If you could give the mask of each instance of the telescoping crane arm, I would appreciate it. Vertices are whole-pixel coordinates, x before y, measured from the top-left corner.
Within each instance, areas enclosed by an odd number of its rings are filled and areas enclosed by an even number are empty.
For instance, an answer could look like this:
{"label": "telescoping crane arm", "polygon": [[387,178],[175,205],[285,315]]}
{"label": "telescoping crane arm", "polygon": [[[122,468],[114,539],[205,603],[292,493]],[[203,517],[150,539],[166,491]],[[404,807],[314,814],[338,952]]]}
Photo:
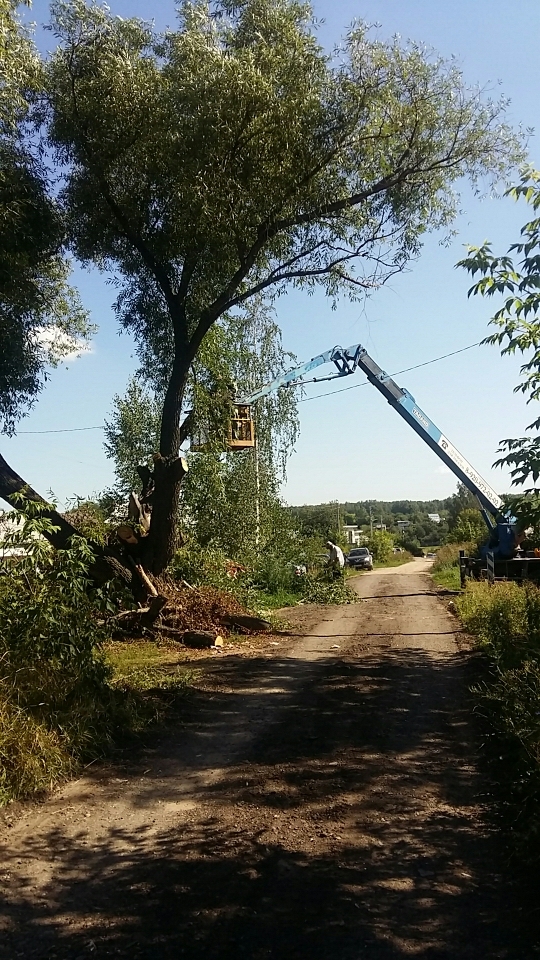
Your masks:
{"label": "telescoping crane arm", "polygon": [[369,380],[403,418],[478,499],[489,527],[493,528],[495,523],[489,519],[499,517],[504,502],[422,410],[408,391],[400,387],[369,355],[363,345],[357,344],[345,349],[337,346],[282,375],[244,399],[242,403],[251,404],[282,387],[297,384],[310,371],[328,362],[334,362],[338,372],[334,376],[341,377],[353,374],[358,367],[364,372]]}

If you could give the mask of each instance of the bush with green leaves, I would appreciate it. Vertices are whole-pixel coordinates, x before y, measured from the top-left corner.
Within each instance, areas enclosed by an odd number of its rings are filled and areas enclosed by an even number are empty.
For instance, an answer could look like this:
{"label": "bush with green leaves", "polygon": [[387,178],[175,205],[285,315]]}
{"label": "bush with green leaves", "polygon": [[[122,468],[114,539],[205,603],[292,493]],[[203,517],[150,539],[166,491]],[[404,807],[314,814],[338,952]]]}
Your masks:
{"label": "bush with green leaves", "polygon": [[463,550],[467,555],[475,551],[475,544],[471,543],[457,542],[444,545],[437,550],[435,559],[431,569],[436,572],[459,567],[459,559],[460,551]]}
{"label": "bush with green leaves", "polygon": [[42,536],[51,529],[50,522],[41,515],[40,505],[27,501],[25,505],[26,517],[4,538],[0,575],[0,801],[23,796],[45,789],[74,770],[78,761],[99,751],[98,745],[110,739],[114,723],[114,692],[109,685],[110,671],[101,652],[101,646],[107,635],[96,619],[96,609],[109,606],[106,595],[90,590],[88,571],[94,555],[83,537],[73,537],[67,550],[55,551]]}
{"label": "bush with green leaves", "polygon": [[359,597],[354,590],[351,589],[342,577],[336,578],[323,574],[317,577],[309,576],[304,578],[301,582],[301,587],[302,599],[307,602],[322,604],[347,604],[359,602]]}
{"label": "bush with green leaves", "polygon": [[424,552],[420,543],[418,539],[408,538],[402,538],[399,542],[400,546],[414,557],[420,557],[424,556]]}
{"label": "bush with green leaves", "polygon": [[513,849],[530,859],[538,856],[540,839],[540,590],[533,584],[472,582],[456,601],[458,612],[467,631],[476,637],[479,645],[488,658],[489,671],[487,677],[474,688],[479,701],[479,709],[491,727],[491,734],[486,739],[494,746],[493,755],[507,799]]}
{"label": "bush with green leaves", "polygon": [[170,574],[174,579],[184,581],[192,585],[211,585],[219,589],[226,589],[231,587],[232,578],[227,574],[230,569],[226,552],[218,546],[202,547],[196,540],[191,540],[182,546],[176,553],[169,570]]}
{"label": "bush with green leaves", "polygon": [[473,634],[498,668],[504,670],[518,666],[525,660],[540,661],[540,590],[532,583],[518,584],[514,582],[503,582],[492,584],[485,581],[467,584],[467,589],[456,601],[458,611],[466,629]]}
{"label": "bush with green leaves", "polygon": [[394,539],[390,534],[383,530],[375,530],[372,534],[369,540],[368,545],[375,561],[384,563],[389,560],[393,553]]}
{"label": "bush with green leaves", "polygon": [[101,688],[109,675],[99,648],[107,636],[96,620],[96,607],[108,604],[105,594],[90,590],[88,571],[93,559],[91,547],[83,537],[72,536],[68,549],[55,551],[43,536],[53,525],[40,514],[40,506],[29,501],[25,505],[26,517],[4,540],[4,555],[0,567],[0,654],[3,663],[2,678],[3,689],[21,706],[53,717],[87,691]]}
{"label": "bush with green leaves", "polygon": [[106,544],[108,535],[111,531],[111,526],[107,524],[105,513],[100,505],[90,500],[76,499],[74,505],[63,515],[76,529],[82,536],[102,545]]}
{"label": "bush with green leaves", "polygon": [[487,534],[486,525],[479,510],[471,508],[467,508],[460,511],[446,538],[446,543],[461,543],[465,542],[474,543],[476,548],[486,540]]}

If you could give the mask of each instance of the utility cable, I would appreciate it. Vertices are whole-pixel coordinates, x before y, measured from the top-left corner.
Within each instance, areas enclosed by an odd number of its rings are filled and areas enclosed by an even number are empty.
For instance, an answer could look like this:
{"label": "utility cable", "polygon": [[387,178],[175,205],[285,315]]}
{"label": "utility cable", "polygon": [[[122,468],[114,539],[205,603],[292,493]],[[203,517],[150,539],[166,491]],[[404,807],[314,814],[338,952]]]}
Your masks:
{"label": "utility cable", "polygon": [[[394,377],[424,367],[469,350],[480,345],[483,341],[479,341],[460,349],[441,356],[401,370],[387,376]],[[311,401],[335,394],[345,392],[368,385],[369,381],[365,381],[343,388],[316,395],[312,397],[302,398],[298,401],[299,403]]]}
{"label": "utility cable", "polygon": [[[438,357],[404,369],[390,375],[388,375],[394,377],[421,368],[462,353],[480,345],[483,341],[480,341]],[[50,430],[18,431],[18,435],[54,434],[78,432],[104,429],[103,425],[92,426],[79,428],[69,428]],[[359,388],[368,385],[368,380],[347,387],[320,394],[313,397],[303,398],[298,401],[300,403],[309,401]],[[293,384],[291,386],[296,386],[299,384]]]}
{"label": "utility cable", "polygon": [[97,430],[103,430],[105,425],[99,425],[97,426],[93,426],[78,428],[69,428],[49,430],[23,431],[25,430],[17,431],[17,435],[24,434],[28,435],[33,434],[50,434],[67,433]]}

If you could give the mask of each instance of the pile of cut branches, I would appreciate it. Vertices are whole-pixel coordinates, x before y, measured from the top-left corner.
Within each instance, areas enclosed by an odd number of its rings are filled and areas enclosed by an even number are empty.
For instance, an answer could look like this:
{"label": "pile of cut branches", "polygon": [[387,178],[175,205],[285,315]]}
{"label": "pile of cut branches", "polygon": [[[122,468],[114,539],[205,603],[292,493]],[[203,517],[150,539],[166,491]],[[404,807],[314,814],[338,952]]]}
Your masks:
{"label": "pile of cut branches", "polygon": [[157,635],[162,634],[181,641],[186,633],[201,631],[208,631],[216,635],[227,636],[231,630],[237,633],[257,633],[269,629],[270,623],[252,615],[245,609],[236,597],[226,591],[209,586],[194,587],[185,582],[166,578],[153,580],[163,604],[157,617],[153,618],[151,607],[129,611],[125,611],[113,618],[115,634],[138,636],[144,631]]}

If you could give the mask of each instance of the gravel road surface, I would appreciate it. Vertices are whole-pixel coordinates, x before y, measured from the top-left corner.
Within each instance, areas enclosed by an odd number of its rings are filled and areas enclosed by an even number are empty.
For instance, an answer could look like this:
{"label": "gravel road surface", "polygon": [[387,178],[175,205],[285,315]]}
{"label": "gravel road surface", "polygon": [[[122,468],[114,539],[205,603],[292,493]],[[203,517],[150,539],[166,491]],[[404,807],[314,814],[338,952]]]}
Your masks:
{"label": "gravel road surface", "polygon": [[320,621],[303,636],[301,609],[291,614],[292,636],[272,638],[251,657],[224,656],[209,663],[178,727],[111,765],[93,769],[40,805],[29,805],[0,830],[0,957],[57,960],[120,957],[135,960],[242,960],[402,960],[411,956],[427,960],[531,960],[540,956],[526,933],[517,884],[504,863],[495,829],[490,824],[490,786],[478,761],[478,738],[469,691],[478,667],[457,622],[433,593],[427,562],[416,562],[363,575],[354,580],[361,603],[310,611],[311,622]]}

